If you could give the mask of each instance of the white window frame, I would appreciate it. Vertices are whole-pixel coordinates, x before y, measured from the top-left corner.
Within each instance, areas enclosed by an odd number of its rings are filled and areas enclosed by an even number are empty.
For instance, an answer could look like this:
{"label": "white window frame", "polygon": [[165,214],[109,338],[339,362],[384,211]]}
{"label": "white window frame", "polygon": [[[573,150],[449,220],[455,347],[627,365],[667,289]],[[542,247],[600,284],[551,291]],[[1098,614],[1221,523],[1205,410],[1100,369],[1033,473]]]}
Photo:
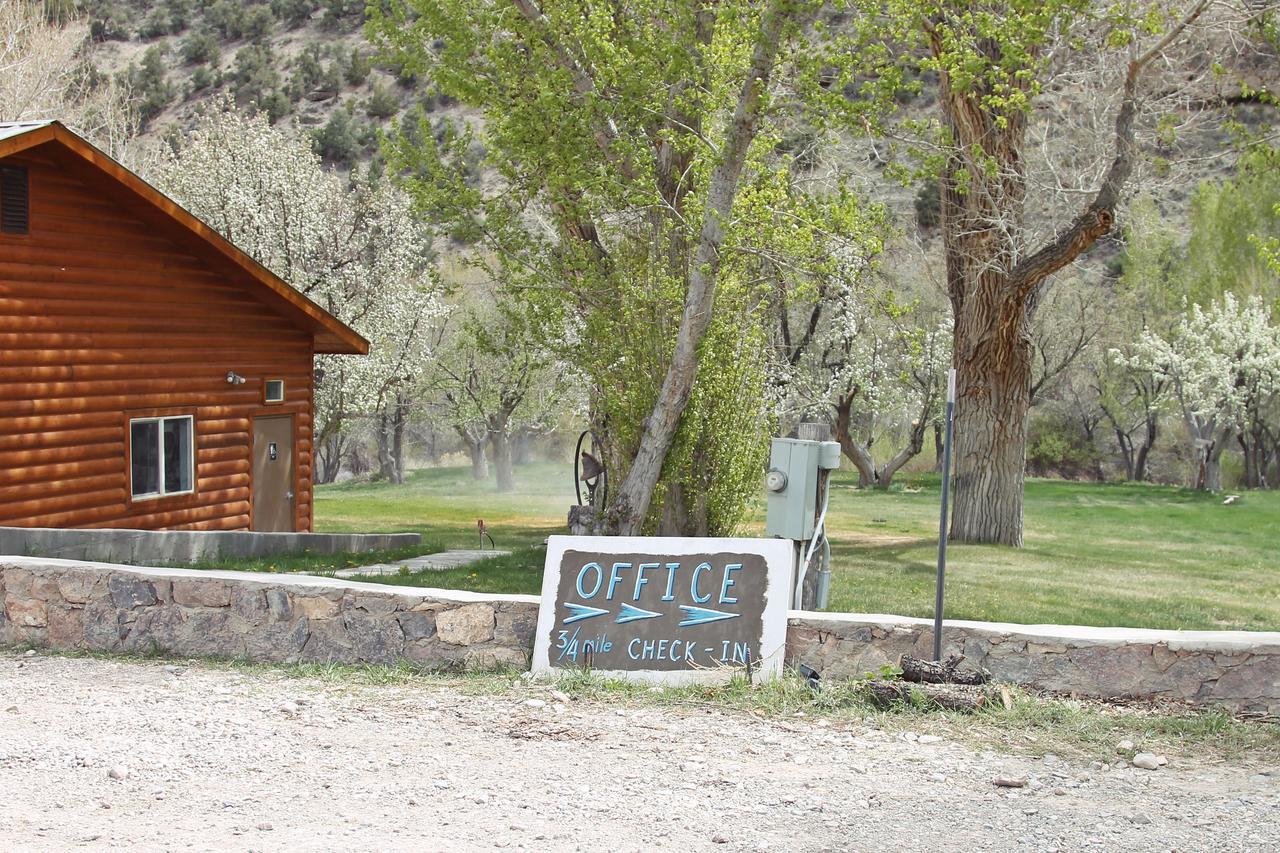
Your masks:
{"label": "white window frame", "polygon": [[[171,416],[154,416],[131,418],[128,423],[130,448],[129,481],[130,499],[135,502],[153,500],[169,497],[195,493],[195,442],[194,417],[190,415],[173,415]],[[159,491],[137,494],[133,493],[133,425],[142,423],[159,423],[157,431],[157,444],[156,448],[159,467],[158,476]],[[183,490],[165,491],[164,450],[164,421],[185,420],[189,422],[190,454],[187,460],[189,488]]]}
{"label": "white window frame", "polygon": [[[283,404],[286,400],[287,393],[285,379],[265,379],[263,387],[264,403],[270,405]],[[270,388],[273,383],[279,383],[280,391],[280,395],[277,399],[270,396]]]}

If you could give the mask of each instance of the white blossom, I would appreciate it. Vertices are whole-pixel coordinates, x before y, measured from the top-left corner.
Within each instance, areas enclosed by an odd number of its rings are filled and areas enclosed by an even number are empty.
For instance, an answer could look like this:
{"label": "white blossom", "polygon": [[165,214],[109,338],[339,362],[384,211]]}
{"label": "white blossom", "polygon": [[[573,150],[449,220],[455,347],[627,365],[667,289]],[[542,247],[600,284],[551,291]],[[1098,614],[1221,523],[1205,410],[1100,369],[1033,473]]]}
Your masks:
{"label": "white blossom", "polygon": [[326,171],[304,137],[271,126],[264,116],[242,116],[224,102],[211,109],[192,133],[160,160],[155,178],[165,191],[255,259],[370,341],[369,356],[318,355],[316,399],[317,434],[323,435],[352,416],[373,413],[418,376],[430,355],[430,325],[445,313],[432,275],[427,238],[411,214],[408,198],[385,182],[376,187]]}

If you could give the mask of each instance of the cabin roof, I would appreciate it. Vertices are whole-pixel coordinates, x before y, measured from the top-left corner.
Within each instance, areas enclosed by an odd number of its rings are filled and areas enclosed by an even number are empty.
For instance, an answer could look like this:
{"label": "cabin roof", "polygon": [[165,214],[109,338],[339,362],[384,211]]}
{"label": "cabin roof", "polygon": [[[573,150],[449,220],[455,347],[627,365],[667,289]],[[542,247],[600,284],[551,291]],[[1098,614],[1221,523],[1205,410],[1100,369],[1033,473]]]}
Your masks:
{"label": "cabin roof", "polygon": [[316,353],[349,354],[367,354],[370,345],[363,337],[245,253],[204,222],[138,176],[57,121],[28,121],[24,122],[0,122],[0,160],[38,146],[53,145],[71,154],[85,165],[108,177],[148,208],[162,215],[179,230],[195,238],[194,243],[211,256],[229,262],[245,272],[252,289],[267,305],[299,326],[313,333]]}

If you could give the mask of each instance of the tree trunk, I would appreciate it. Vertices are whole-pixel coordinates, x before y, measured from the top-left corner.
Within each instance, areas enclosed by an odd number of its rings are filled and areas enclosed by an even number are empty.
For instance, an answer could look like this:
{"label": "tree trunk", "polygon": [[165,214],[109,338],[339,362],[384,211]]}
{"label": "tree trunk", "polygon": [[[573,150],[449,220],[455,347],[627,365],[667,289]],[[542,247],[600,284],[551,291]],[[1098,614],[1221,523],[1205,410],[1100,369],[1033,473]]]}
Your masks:
{"label": "tree trunk", "polygon": [[957,370],[957,399],[965,402],[956,406],[955,433],[955,498],[950,530],[951,539],[958,542],[980,542],[1022,546],[1025,456],[1031,368],[1029,356],[1000,360],[998,347],[979,343],[973,361],[965,362],[966,370]]}
{"label": "tree trunk", "polygon": [[318,459],[317,484],[329,484],[335,481],[340,472],[344,453],[342,436],[340,432],[335,431],[321,441],[317,455]]}
{"label": "tree trunk", "polygon": [[483,438],[475,439],[467,430],[459,428],[457,431],[468,451],[471,460],[472,476],[474,481],[482,481],[488,479],[488,462],[485,451],[486,440]]}
{"label": "tree trunk", "polygon": [[1113,422],[1113,429],[1122,457],[1126,481],[1137,481],[1137,455],[1134,449],[1131,436]]}
{"label": "tree trunk", "polygon": [[944,430],[941,422],[935,421],[932,426],[934,438],[935,452],[935,461],[932,469],[933,473],[942,473],[943,469],[945,452],[944,441]]}
{"label": "tree trunk", "polygon": [[859,473],[859,485],[866,488],[876,482],[875,462],[867,449],[852,436],[851,408],[854,397],[848,396],[839,396],[834,406],[835,416],[834,433],[844,455],[852,462]]}
{"label": "tree trunk", "polygon": [[496,487],[499,492],[512,492],[515,488],[512,455],[511,439],[506,429],[492,431],[490,435],[490,442],[493,452],[493,458],[496,477]]}
{"label": "tree trunk", "polygon": [[926,432],[930,426],[924,416],[932,408],[933,398],[926,395],[921,404],[921,417],[911,424],[906,445],[883,466],[877,466],[869,446],[858,441],[852,434],[851,406],[856,396],[839,396],[834,405],[835,421],[833,431],[844,455],[852,462],[859,473],[859,486],[888,489],[898,470],[922,451]]}
{"label": "tree trunk", "polygon": [[391,456],[393,467],[393,481],[397,484],[404,484],[406,472],[404,446],[404,438],[411,404],[409,400],[401,394],[397,394],[394,410],[394,418],[391,441]]}
{"label": "tree trunk", "polygon": [[680,483],[673,483],[666,491],[663,497],[662,512],[658,523],[657,536],[685,537],[694,535],[690,511],[687,505],[685,487]]}
{"label": "tree trunk", "polygon": [[1154,413],[1148,413],[1145,422],[1144,439],[1136,454],[1132,479],[1138,482],[1145,482],[1148,477],[1148,462],[1150,453],[1153,448],[1157,438],[1158,418]]}
{"label": "tree trunk", "polygon": [[513,445],[512,456],[514,465],[528,465],[532,458],[532,450],[534,434],[526,429],[520,429],[513,438]]}
{"label": "tree trunk", "polygon": [[620,535],[639,535],[643,529],[658,480],[692,392],[699,365],[698,350],[710,324],[725,232],[738,191],[740,176],[753,141],[785,25],[795,14],[798,6],[789,0],[772,0],[762,13],[761,28],[755,41],[748,70],[738,94],[718,160],[709,177],[699,235],[689,269],[683,314],[676,336],[672,357],[654,406],[644,424],[639,444],[626,476],[612,500],[607,523]]}
{"label": "tree trunk", "polygon": [[391,482],[396,482],[395,462],[392,448],[393,418],[384,412],[379,414],[377,418],[376,441],[378,464],[378,478]]}

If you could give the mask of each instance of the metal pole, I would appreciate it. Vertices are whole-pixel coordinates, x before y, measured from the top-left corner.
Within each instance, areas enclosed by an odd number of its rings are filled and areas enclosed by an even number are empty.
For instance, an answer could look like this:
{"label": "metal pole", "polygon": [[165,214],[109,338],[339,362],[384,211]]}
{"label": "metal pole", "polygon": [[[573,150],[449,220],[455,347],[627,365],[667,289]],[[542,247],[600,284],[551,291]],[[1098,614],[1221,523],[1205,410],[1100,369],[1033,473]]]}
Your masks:
{"label": "metal pole", "polygon": [[948,536],[948,512],[952,455],[953,420],[955,401],[955,369],[950,369],[948,375],[947,398],[945,420],[944,459],[942,473],[942,490],[937,567],[933,641],[933,656],[935,661],[941,661],[942,635],[945,572]]}

